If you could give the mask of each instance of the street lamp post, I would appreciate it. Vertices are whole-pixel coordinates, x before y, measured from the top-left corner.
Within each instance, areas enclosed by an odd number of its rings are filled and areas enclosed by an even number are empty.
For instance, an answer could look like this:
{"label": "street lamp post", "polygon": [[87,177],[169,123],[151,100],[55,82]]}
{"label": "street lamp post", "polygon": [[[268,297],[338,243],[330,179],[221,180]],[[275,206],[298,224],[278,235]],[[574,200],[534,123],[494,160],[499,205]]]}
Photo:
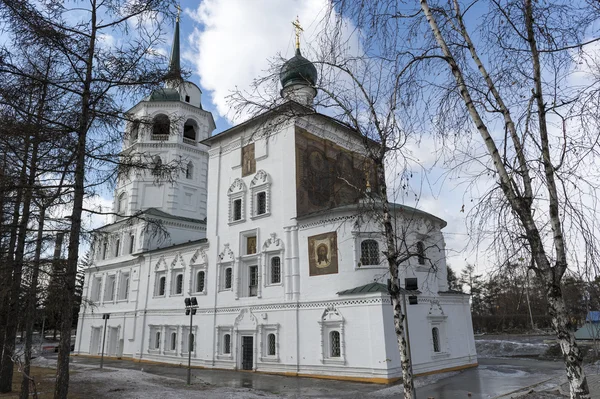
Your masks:
{"label": "street lamp post", "polygon": [[104,368],[103,367],[103,362],[105,346],[105,341],[107,325],[107,322],[110,317],[110,313],[105,313],[103,314],[104,324],[103,338],[102,345],[101,358],[100,369]]}
{"label": "street lamp post", "polygon": [[193,340],[192,330],[193,326],[193,315],[195,315],[198,307],[198,305],[196,297],[191,297],[189,298],[185,298],[185,305],[186,315],[190,315],[190,327],[188,335],[188,363],[187,384],[190,385],[191,383],[191,355],[194,343]]}

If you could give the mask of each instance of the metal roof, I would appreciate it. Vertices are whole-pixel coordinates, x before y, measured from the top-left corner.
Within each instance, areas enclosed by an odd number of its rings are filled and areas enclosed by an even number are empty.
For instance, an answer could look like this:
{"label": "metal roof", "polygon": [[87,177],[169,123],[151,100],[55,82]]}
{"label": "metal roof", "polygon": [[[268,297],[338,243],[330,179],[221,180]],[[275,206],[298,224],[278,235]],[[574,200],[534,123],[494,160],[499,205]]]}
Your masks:
{"label": "metal roof", "polygon": [[[383,284],[377,282],[373,282],[368,284],[361,286],[341,291],[336,294],[341,295],[351,295],[355,294],[376,293],[380,293],[389,294],[387,286]],[[400,288],[400,293],[407,294],[420,294],[420,291],[416,291],[406,290],[404,288]]]}
{"label": "metal roof", "polygon": [[579,328],[575,333],[575,338],[579,340],[585,340],[600,339],[600,323],[585,323],[583,327]]}

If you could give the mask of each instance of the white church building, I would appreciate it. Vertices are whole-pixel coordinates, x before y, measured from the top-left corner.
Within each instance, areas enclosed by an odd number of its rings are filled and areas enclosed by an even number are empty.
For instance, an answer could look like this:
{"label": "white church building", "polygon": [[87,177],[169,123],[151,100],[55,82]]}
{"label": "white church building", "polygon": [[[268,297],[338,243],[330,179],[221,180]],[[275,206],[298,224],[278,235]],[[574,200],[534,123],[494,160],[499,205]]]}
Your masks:
{"label": "white church building", "polygon": [[[91,264],[85,272],[84,301],[79,316],[75,349],[76,355],[100,355],[106,321],[105,356],[142,361],[186,364],[191,350],[191,366],[388,383],[401,377],[400,358],[393,326],[393,310],[387,288],[388,273],[381,230],[372,215],[377,213],[377,199],[367,199],[371,190],[363,138],[348,126],[312,109],[317,69],[297,51],[295,56],[284,64],[280,73],[284,103],[276,108],[213,136],[215,126],[211,113],[202,109],[200,89],[192,82],[168,83],[133,107],[122,154],[150,158],[152,167],[120,177],[115,189],[114,221],[97,231]],[[396,229],[403,244],[419,253],[400,266],[402,287],[406,278],[417,278],[416,304],[407,307],[414,374],[418,375],[478,366],[468,296],[448,290],[443,232],[446,223],[438,217],[410,207],[392,204]],[[179,74],[179,25],[177,21],[171,57],[171,73]],[[165,182],[160,176],[162,167],[172,163],[181,169],[173,181]],[[183,299],[195,296],[198,306],[191,327]]]}

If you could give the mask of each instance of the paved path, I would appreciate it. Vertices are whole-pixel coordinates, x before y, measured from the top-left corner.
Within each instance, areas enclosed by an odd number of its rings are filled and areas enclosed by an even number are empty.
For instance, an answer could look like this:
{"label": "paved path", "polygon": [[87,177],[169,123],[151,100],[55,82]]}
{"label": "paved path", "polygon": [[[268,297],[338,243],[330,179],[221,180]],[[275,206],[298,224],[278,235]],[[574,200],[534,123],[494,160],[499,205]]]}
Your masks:
{"label": "paved path", "polygon": [[[590,391],[590,399],[600,399],[600,365],[598,366],[592,366],[592,369],[587,369],[586,371],[589,391]],[[563,383],[560,388],[561,392],[562,393],[568,396],[569,392],[569,387],[568,383]]]}

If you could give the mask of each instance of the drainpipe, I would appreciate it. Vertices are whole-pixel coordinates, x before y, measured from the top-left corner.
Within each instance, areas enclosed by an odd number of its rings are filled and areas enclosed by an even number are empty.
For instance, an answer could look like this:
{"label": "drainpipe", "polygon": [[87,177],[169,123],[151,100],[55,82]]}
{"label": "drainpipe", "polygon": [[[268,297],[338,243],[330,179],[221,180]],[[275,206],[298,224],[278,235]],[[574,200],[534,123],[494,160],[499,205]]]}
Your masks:
{"label": "drainpipe", "polygon": [[[147,282],[146,295],[145,302],[143,310],[144,311],[142,325],[142,331],[140,351],[140,355],[139,359],[142,360],[144,351],[144,346],[146,323],[148,303],[149,293],[150,280],[151,272],[152,258],[151,254],[148,259],[148,269]],[[141,266],[140,271],[141,273]],[[138,292],[139,294],[139,287]],[[144,259],[144,257],[141,258]]]}

